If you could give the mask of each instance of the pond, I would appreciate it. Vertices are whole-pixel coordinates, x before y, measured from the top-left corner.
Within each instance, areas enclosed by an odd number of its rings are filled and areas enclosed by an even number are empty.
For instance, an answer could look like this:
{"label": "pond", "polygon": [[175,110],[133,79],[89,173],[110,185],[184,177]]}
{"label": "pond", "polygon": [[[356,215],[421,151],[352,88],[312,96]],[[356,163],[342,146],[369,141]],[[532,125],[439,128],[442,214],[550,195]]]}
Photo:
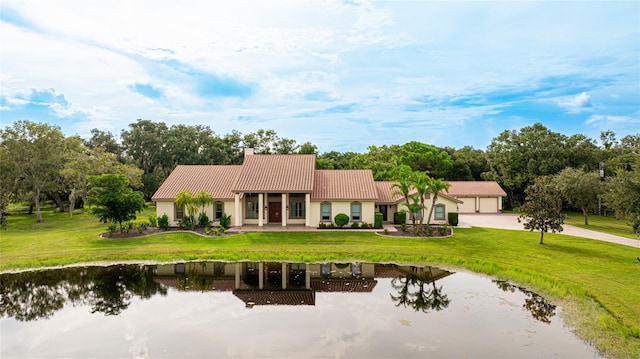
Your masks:
{"label": "pond", "polygon": [[171,358],[186,357],[303,358],[314,357],[349,358],[401,358],[448,357],[460,358],[529,357],[586,358],[599,356],[593,348],[574,336],[559,317],[560,308],[534,293],[511,284],[464,272],[455,273],[428,266],[422,267],[366,263],[347,263],[200,262],[162,265],[122,265],[103,267],[82,267],[6,274],[0,275],[0,358],[42,357],[47,358]]}

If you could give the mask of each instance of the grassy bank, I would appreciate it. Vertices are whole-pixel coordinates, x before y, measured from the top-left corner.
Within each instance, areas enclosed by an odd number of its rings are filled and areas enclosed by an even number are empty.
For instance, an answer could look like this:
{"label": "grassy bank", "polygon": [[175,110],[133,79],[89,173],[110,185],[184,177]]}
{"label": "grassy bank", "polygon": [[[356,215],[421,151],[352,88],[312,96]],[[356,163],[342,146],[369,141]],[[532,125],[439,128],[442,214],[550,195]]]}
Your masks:
{"label": "grassy bank", "polygon": [[538,245],[539,233],[477,228],[457,230],[453,238],[428,239],[385,237],[363,232],[340,232],[284,233],[264,232],[222,237],[203,237],[188,233],[168,233],[128,239],[101,239],[97,237],[106,227],[88,215],[79,214],[70,219],[67,214],[58,214],[50,211],[45,213],[45,223],[33,224],[33,218],[23,215],[10,217],[10,230],[0,233],[0,270],[43,267],[85,262],[108,261],[165,261],[210,259],[233,260],[282,260],[314,262],[319,261],[358,261],[410,263],[439,265],[448,268],[463,268],[520,283],[561,303],[580,336],[592,342],[606,354],[613,357],[640,357],[640,262],[636,259],[640,254],[637,249],[603,242],[557,234],[545,235],[545,245]]}

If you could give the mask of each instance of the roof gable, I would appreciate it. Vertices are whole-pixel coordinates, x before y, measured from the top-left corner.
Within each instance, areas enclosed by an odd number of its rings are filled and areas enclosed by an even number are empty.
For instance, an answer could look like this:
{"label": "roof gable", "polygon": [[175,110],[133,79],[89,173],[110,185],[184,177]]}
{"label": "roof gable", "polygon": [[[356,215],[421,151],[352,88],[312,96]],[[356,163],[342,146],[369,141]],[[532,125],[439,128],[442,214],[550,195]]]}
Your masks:
{"label": "roof gable", "polygon": [[204,190],[213,196],[215,200],[228,199],[233,199],[234,197],[231,187],[240,172],[242,166],[238,165],[178,165],[165,180],[153,196],[151,200],[173,200],[178,192],[188,190],[195,194]]}
{"label": "roof gable", "polygon": [[313,188],[315,161],[315,155],[250,155],[245,158],[244,164],[241,166],[241,170],[232,188],[232,192],[311,192]]}
{"label": "roof gable", "polygon": [[316,200],[331,200],[348,199],[371,200],[377,200],[378,196],[372,174],[371,170],[315,170],[314,175],[314,186],[311,195],[311,199]]}

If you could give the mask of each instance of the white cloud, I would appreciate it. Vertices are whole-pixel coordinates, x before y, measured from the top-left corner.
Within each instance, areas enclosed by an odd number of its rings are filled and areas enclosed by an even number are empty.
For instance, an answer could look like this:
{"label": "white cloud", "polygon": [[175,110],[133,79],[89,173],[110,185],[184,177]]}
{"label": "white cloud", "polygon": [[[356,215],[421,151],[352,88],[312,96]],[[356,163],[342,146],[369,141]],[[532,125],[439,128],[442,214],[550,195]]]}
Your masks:
{"label": "white cloud", "polygon": [[560,99],[558,101],[558,105],[566,109],[570,113],[579,113],[587,111],[591,111],[593,108],[590,95],[585,92],[578,94],[578,95]]}

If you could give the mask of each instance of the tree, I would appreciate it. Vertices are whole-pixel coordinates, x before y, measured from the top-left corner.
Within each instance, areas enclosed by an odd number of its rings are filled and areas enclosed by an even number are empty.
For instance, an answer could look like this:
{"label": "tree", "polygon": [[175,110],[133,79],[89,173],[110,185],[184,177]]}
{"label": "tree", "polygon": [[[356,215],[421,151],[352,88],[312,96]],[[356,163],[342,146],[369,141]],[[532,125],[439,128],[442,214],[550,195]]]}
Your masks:
{"label": "tree", "polygon": [[136,219],[136,213],[142,211],[144,204],[143,194],[138,191],[133,191],[129,186],[129,180],[125,175],[119,174],[104,174],[96,176],[89,176],[88,181],[89,193],[87,201],[90,206],[94,206],[92,213],[96,216],[104,223],[117,223],[121,231],[124,229],[121,223]]}
{"label": "tree", "polygon": [[[640,170],[630,171],[625,171],[619,170],[616,176],[607,179],[604,192],[602,196],[603,201],[606,206],[614,210],[617,218],[625,219],[632,228],[633,232],[640,236]],[[640,167],[640,157],[639,155],[637,166]]]}
{"label": "tree", "polygon": [[[409,194],[412,188],[412,179],[413,173],[410,167],[405,165],[403,165],[396,168],[395,172],[393,175],[393,180],[396,182],[392,184],[391,188],[394,195],[401,195],[405,199],[405,203],[408,209],[410,205],[409,198]],[[415,225],[415,216],[411,212],[411,216],[413,220],[413,224]]]}
{"label": "tree", "polygon": [[428,189],[429,192],[433,193],[432,203],[427,220],[427,225],[430,225],[430,221],[434,210],[438,195],[442,190],[447,192],[451,185],[446,181],[442,179],[437,179],[429,178]]}
{"label": "tree", "polygon": [[498,181],[507,191],[509,204],[512,208],[515,203],[522,203],[525,196],[525,188],[534,182],[535,177],[546,175],[554,175],[567,166],[566,136],[551,131],[541,124],[537,123],[533,125],[525,127],[519,130],[504,131],[497,137],[493,139],[486,152],[486,157],[490,170],[482,175],[483,179]]}
{"label": "tree", "polygon": [[207,226],[209,223],[209,219],[206,214],[205,207],[210,204],[214,203],[214,197],[206,191],[202,190],[193,197],[193,201],[195,204],[200,206],[200,212],[199,217],[198,224],[202,226]]}
{"label": "tree", "polygon": [[417,197],[419,198],[420,216],[420,225],[422,225],[424,220],[424,214],[425,204],[424,206],[425,197],[429,194],[430,188],[430,184],[432,183],[432,179],[423,172],[414,172],[411,179],[412,184],[413,188],[417,191]]}
{"label": "tree", "polygon": [[112,153],[117,156],[118,160],[122,160],[122,147],[118,143],[114,135],[110,132],[100,130],[95,128],[90,131],[92,136],[89,140],[84,141],[85,146],[90,149],[101,149],[106,152]]}
{"label": "tree", "polygon": [[9,214],[8,211],[8,205],[12,202],[13,195],[2,186],[2,183],[0,183],[0,229],[7,229],[8,224],[7,222],[7,218]]}
{"label": "tree", "polygon": [[522,213],[518,218],[519,222],[524,221],[524,228],[532,231],[537,230],[541,231],[540,244],[543,244],[544,233],[549,231],[554,232],[562,232],[565,216],[561,211],[562,199],[561,194],[555,184],[552,176],[540,176],[525,190],[526,195],[524,204],[515,210]]}
{"label": "tree", "polygon": [[3,165],[3,170],[10,169],[11,173],[4,173],[2,178],[13,177],[12,187],[21,187],[32,191],[36,210],[36,222],[42,222],[42,215],[40,211],[40,197],[43,192],[56,186],[59,179],[58,169],[63,165],[62,149],[64,145],[64,137],[59,128],[43,124],[26,121],[19,121],[14,123],[12,127],[8,127],[0,133],[3,162],[11,162]]}
{"label": "tree", "polygon": [[589,210],[594,209],[596,205],[601,186],[599,175],[595,172],[587,172],[568,167],[555,176],[554,180],[557,187],[563,198],[570,205],[582,210],[585,225],[588,225],[588,214]]}

